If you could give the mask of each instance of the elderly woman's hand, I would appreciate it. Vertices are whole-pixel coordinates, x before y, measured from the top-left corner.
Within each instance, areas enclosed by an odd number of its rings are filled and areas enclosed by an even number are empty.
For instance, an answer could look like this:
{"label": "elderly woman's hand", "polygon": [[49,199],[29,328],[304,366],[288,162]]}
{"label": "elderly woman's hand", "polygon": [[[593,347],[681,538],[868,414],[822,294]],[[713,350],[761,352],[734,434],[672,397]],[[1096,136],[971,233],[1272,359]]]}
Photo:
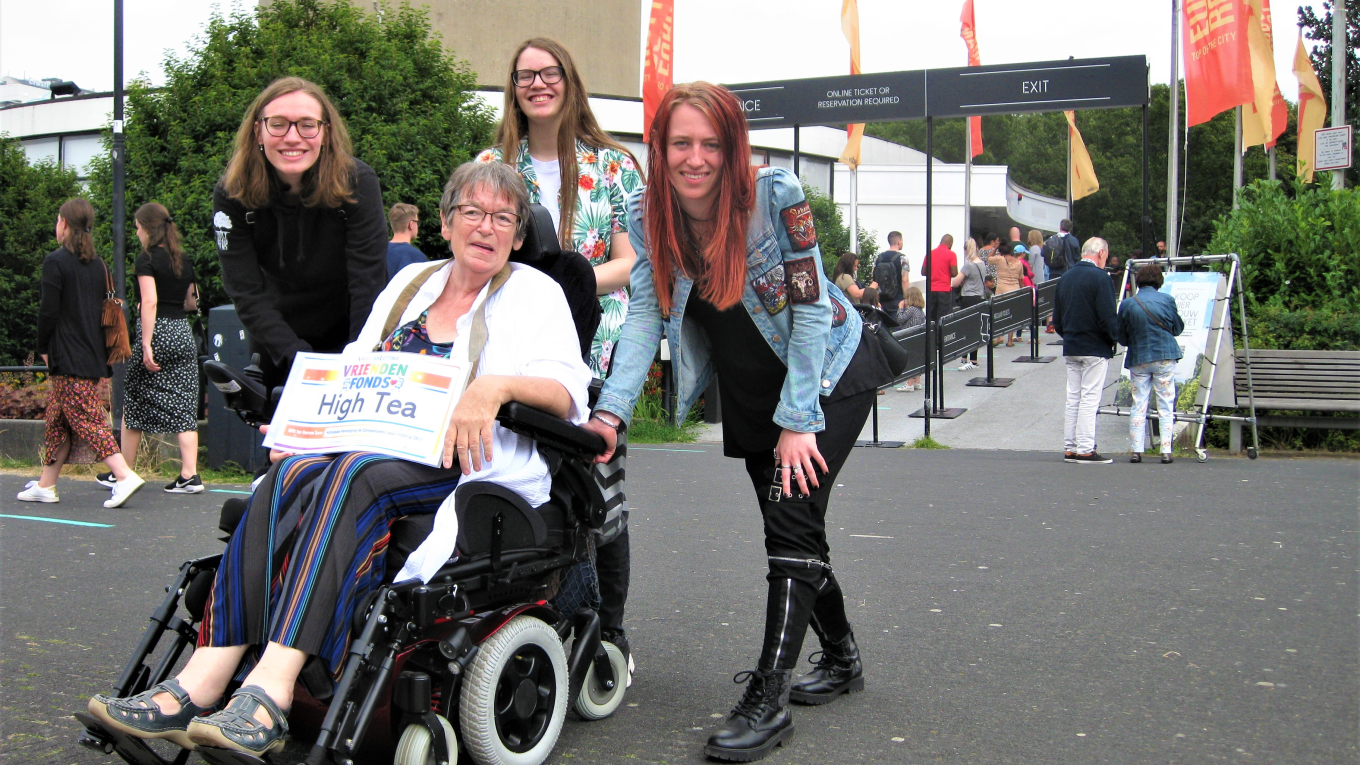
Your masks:
{"label": "elderly woman's hand", "polygon": [[[601,464],[609,463],[617,447],[618,432],[616,428],[618,420],[617,416],[610,413],[605,413],[597,416],[592,416],[582,427],[587,430],[595,433],[604,439],[606,446],[606,450],[595,458],[595,462]],[[608,418],[612,421],[608,424],[597,418],[601,416]]]}
{"label": "elderly woman's hand", "polygon": [[450,468],[456,459],[464,476],[482,470],[483,464],[493,460],[493,426],[501,405],[509,400],[501,379],[495,375],[477,377],[462,394],[451,417],[449,429],[446,435],[443,462],[444,468]]}

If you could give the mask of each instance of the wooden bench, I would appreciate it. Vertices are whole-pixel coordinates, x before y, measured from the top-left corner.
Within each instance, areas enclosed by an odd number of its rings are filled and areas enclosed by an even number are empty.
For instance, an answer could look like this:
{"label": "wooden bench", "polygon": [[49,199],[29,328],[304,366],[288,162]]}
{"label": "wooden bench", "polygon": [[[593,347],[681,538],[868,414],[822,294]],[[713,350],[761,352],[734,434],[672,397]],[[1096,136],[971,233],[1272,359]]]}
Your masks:
{"label": "wooden bench", "polygon": [[[1360,351],[1270,350],[1250,350],[1250,369],[1256,410],[1285,410],[1323,412],[1360,412]],[[1360,429],[1360,417],[1264,416],[1257,414],[1257,426],[1339,429]],[[1234,392],[1237,407],[1245,409],[1249,406],[1247,364],[1240,351],[1235,357]],[[1242,452],[1242,422],[1230,422],[1230,451]]]}

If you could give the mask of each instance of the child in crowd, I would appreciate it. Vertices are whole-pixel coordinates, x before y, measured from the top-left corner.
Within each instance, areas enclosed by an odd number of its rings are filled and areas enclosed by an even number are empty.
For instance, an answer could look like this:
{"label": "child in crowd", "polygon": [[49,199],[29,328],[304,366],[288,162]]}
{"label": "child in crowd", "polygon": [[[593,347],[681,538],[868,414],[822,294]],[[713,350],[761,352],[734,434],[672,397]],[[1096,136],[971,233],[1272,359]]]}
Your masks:
{"label": "child in crowd", "polygon": [[[904,295],[904,306],[898,313],[897,317],[901,328],[911,328],[924,324],[926,320],[925,313],[925,299],[919,287],[911,286]],[[909,392],[923,388],[921,376],[918,376],[908,379],[904,385],[896,386],[896,390],[902,392]]]}

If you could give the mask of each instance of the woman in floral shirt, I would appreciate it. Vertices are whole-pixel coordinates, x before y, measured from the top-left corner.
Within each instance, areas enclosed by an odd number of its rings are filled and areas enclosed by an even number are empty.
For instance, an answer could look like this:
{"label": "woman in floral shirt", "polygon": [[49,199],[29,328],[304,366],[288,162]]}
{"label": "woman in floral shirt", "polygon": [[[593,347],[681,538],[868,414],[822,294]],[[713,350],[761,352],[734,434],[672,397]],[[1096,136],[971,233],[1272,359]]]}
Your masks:
{"label": "woman in floral shirt", "polygon": [[643,179],[632,153],[600,128],[588,104],[587,92],[568,51],[560,44],[545,37],[526,40],[516,52],[505,92],[504,115],[497,134],[497,145],[480,153],[478,161],[504,161],[514,165],[526,182],[532,203],[542,203],[550,210],[563,247],[583,254],[594,267],[603,315],[592,344],[589,364],[594,374],[603,379],[627,311],[629,274],[636,255],[628,239],[625,202],[629,194],[642,185]]}

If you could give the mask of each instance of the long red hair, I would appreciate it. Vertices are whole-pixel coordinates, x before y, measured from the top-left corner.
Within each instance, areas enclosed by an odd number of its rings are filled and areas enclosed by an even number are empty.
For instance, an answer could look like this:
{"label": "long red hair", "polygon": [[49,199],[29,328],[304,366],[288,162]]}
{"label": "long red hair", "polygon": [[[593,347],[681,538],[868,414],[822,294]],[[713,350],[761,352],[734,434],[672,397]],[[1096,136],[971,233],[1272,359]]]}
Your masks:
{"label": "long red hair", "polygon": [[685,103],[703,112],[719,136],[723,162],[718,181],[713,232],[697,254],[704,273],[686,274],[698,282],[699,295],[722,311],[740,301],[746,278],[746,236],[749,219],[755,205],[754,173],[750,166],[750,147],[746,120],[737,98],[725,88],[704,81],[675,86],[660,100],[648,138],[649,182],[644,193],[645,231],[649,245],[657,300],[664,315],[672,308],[673,272],[684,268],[684,249],[690,247],[684,232],[684,215],[670,181],[667,154],[669,123],[676,108]]}

